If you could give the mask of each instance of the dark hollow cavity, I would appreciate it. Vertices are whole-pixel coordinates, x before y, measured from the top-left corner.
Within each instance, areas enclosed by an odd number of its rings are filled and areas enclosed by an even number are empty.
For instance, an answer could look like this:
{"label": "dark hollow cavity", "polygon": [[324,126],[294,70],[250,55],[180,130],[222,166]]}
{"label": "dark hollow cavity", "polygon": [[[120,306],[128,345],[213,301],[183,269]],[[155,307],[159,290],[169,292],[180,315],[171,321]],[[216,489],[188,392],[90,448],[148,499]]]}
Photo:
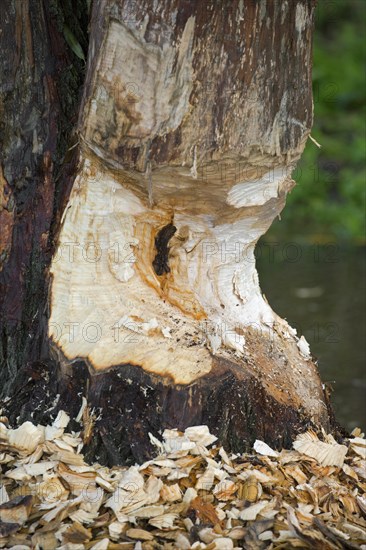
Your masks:
{"label": "dark hollow cavity", "polygon": [[177,230],[177,229],[171,222],[160,230],[155,238],[155,247],[157,252],[152,264],[156,274],[159,276],[163,275],[165,273],[169,273],[170,269],[168,263],[169,250],[168,245],[169,242]]}

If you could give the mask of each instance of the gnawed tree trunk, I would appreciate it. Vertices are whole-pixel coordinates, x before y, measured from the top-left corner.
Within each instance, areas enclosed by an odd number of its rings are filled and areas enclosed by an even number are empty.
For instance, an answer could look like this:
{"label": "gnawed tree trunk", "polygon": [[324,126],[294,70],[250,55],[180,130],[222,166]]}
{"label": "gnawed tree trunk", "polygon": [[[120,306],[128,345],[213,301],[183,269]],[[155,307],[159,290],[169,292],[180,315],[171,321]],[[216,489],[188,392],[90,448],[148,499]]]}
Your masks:
{"label": "gnawed tree trunk", "polygon": [[[329,407],[306,342],[272,311],[260,291],[254,256],[255,245],[284,207],[287,192],[294,186],[290,174],[304,147],[312,123],[311,72],[311,45],[313,2],[306,0],[287,2],[190,2],[101,0],[93,3],[86,77],[78,124],[79,145],[70,152],[78,161],[66,208],[56,203],[55,213],[47,212],[47,227],[54,222],[55,245],[48,286],[44,285],[40,303],[48,291],[48,335],[39,336],[38,354],[31,354],[28,367],[10,375],[6,393],[14,397],[7,407],[9,414],[23,418],[36,410],[38,420],[63,408],[76,415],[84,395],[96,421],[85,436],[91,455],[114,464],[132,458],[142,459],[150,452],[149,433],[156,435],[163,429],[205,423],[227,448],[242,450],[259,438],[274,446],[288,445],[294,435],[309,424],[330,429]],[[20,276],[7,260],[2,272],[8,277]],[[30,235],[22,234],[28,244],[41,229],[38,220]],[[42,197],[47,196],[41,184],[32,187]],[[61,185],[67,186],[67,175],[61,171]],[[45,174],[43,182],[54,182],[54,176]],[[8,242],[9,257],[18,254]],[[44,311],[37,320],[40,325],[47,315]],[[50,167],[46,153],[42,165]],[[5,361],[13,356],[6,350]]]}

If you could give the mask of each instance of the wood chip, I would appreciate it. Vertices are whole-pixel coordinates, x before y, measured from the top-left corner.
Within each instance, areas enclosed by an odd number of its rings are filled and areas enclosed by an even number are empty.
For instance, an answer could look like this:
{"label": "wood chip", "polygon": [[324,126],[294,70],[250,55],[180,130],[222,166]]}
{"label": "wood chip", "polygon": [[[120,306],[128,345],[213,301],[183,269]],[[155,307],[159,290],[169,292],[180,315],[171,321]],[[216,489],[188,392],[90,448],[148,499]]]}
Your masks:
{"label": "wood chip", "polygon": [[345,445],[341,445],[329,438],[328,442],[320,441],[316,434],[311,429],[308,432],[298,435],[293,444],[294,449],[301,453],[316,459],[321,464],[324,466],[331,465],[342,467],[348,449]]}
{"label": "wood chip", "polygon": [[253,446],[254,450],[259,454],[272,457],[276,457],[278,456],[278,452],[277,452],[270,447],[264,442],[260,440],[256,440]]}
{"label": "wood chip", "polygon": [[214,506],[212,504],[204,502],[199,496],[192,500],[190,504],[190,508],[194,510],[197,514],[197,515],[202,521],[210,523],[213,525],[219,524],[220,521]]}
{"label": "wood chip", "polygon": [[27,495],[23,497],[19,496],[12,499],[0,505],[0,521],[6,523],[16,523],[21,525],[25,523],[29,517],[32,506],[33,497],[31,495]]}
{"label": "wood chip", "polygon": [[131,528],[126,531],[126,535],[131,538],[144,541],[149,541],[154,540],[154,536],[149,532],[145,530],[141,529]]}
{"label": "wood chip", "polygon": [[268,501],[261,501],[244,509],[240,514],[239,518],[245,521],[252,521],[256,519],[257,517],[268,504]]}

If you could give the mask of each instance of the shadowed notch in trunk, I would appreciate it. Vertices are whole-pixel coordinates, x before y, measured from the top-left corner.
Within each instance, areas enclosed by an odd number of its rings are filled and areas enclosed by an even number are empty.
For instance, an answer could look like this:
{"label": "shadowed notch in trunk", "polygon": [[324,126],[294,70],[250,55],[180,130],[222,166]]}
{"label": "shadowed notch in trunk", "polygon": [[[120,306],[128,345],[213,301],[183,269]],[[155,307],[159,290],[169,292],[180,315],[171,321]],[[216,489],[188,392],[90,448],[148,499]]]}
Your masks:
{"label": "shadowed notch in trunk", "polygon": [[155,273],[159,276],[170,272],[168,261],[169,253],[169,249],[168,245],[170,240],[176,232],[177,228],[171,223],[161,229],[158,233],[155,239],[156,256],[153,261],[153,265]]}

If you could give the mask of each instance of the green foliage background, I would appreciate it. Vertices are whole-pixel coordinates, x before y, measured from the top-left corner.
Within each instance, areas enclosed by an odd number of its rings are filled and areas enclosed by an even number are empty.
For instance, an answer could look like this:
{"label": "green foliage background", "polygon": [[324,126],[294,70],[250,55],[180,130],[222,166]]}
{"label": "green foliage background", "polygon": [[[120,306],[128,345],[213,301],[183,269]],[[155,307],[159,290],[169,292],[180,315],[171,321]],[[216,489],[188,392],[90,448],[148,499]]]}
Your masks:
{"label": "green foliage background", "polygon": [[291,235],[303,239],[321,242],[331,238],[365,244],[365,190],[366,186],[365,167],[366,152],[365,147],[365,53],[366,45],[365,26],[366,0],[318,0],[315,25],[313,79],[314,107],[314,123],[312,135],[321,145],[321,150],[309,139],[302,158],[293,176],[297,183],[287,200],[287,205],[283,213],[281,222],[275,222],[265,240]]}

